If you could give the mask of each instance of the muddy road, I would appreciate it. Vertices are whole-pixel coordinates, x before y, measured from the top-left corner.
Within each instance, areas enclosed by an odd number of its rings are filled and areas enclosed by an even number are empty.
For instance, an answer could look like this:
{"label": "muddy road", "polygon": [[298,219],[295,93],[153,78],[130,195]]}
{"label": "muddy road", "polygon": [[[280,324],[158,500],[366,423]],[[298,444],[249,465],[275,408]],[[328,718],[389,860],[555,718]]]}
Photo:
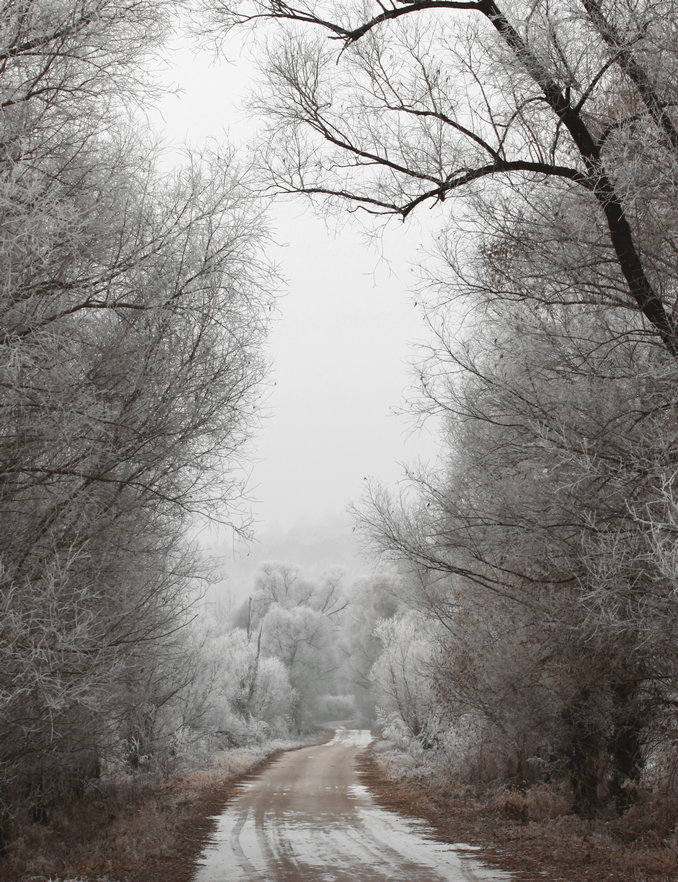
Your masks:
{"label": "muddy road", "polygon": [[354,763],[357,752],[371,740],[368,731],[338,730],[332,742],[286,753],[256,779],[247,783],[220,817],[217,830],[203,853],[194,882],[393,882],[505,882],[511,875],[485,868],[474,859],[468,848],[446,845],[428,837],[426,827],[375,805],[368,791],[359,783]]}

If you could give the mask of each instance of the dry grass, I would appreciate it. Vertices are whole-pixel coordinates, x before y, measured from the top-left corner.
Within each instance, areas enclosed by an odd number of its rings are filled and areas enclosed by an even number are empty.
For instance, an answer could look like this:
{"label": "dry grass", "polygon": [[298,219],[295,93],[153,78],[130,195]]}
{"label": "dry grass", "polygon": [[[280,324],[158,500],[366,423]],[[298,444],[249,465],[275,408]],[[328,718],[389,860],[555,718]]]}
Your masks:
{"label": "dry grass", "polygon": [[603,882],[667,882],[678,879],[678,854],[670,838],[631,837],[624,820],[586,821],[567,813],[568,801],[556,790],[543,786],[526,793],[505,792],[481,798],[468,791],[396,779],[372,752],[366,751],[360,759],[360,775],[382,805],[427,820],[443,841],[470,844],[480,849],[478,856],[494,867],[514,871],[517,882]]}
{"label": "dry grass", "polygon": [[[398,781],[371,752],[364,753],[360,762],[362,778],[383,806],[426,819],[443,841],[469,844],[481,849],[479,854],[489,865],[514,871],[517,882],[661,882],[678,879],[678,843],[664,822],[671,813],[663,803],[642,804],[623,819],[589,822],[567,814],[568,800],[556,790],[543,785],[524,794],[507,791],[480,798],[470,790],[460,791],[441,785],[433,787],[417,781]],[[279,754],[270,747],[220,753],[207,768],[182,772],[164,783],[148,781],[143,785],[111,781],[92,790],[85,800],[53,820],[50,826],[28,825],[18,830],[0,870],[2,882],[43,882],[56,879],[89,882],[190,882],[203,845],[214,828],[214,820],[237,790],[239,783],[273,760]]]}
{"label": "dry grass", "polygon": [[275,759],[282,749],[270,747],[229,751],[216,755],[208,768],[185,771],[165,781],[128,782],[111,780],[92,789],[82,801],[52,819],[50,825],[26,824],[16,829],[5,859],[0,864],[0,879],[10,882],[42,882],[49,879],[119,882],[189,882],[204,843],[214,826],[214,816],[221,812],[242,781]]}

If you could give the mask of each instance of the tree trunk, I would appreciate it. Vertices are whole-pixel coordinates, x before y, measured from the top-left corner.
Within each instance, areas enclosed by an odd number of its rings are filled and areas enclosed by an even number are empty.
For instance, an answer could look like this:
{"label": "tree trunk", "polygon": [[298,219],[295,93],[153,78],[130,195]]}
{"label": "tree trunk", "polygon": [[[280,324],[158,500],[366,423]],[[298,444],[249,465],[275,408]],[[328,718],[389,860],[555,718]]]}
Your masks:
{"label": "tree trunk", "polygon": [[575,812],[582,817],[593,817],[600,807],[601,759],[604,740],[591,712],[594,698],[589,689],[584,689],[577,695],[564,714],[567,744],[565,754],[567,758],[569,778],[572,787]]}
{"label": "tree trunk", "polygon": [[611,777],[610,788],[617,810],[620,814],[627,810],[634,800],[637,792],[637,786],[642,770],[642,738],[643,722],[636,700],[636,688],[627,684],[617,684],[614,688],[614,697],[617,710],[612,736],[609,742],[609,751],[611,767]]}

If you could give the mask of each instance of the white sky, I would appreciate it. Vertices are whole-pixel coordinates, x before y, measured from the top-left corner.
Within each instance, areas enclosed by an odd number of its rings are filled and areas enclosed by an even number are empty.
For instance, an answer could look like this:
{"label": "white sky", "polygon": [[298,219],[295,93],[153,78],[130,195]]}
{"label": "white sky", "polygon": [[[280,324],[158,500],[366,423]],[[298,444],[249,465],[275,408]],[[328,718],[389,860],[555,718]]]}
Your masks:
{"label": "white sky", "polygon": [[[251,485],[257,540],[250,548],[234,547],[222,536],[209,540],[220,546],[232,594],[244,597],[259,561],[282,558],[313,572],[334,564],[353,570],[371,568],[356,561],[357,548],[346,506],[359,499],[368,477],[393,486],[402,475],[401,462],[430,458],[436,453],[433,432],[413,433],[411,420],[393,415],[413,381],[414,341],[425,339],[425,327],[409,292],[415,277],[413,268],[423,237],[414,225],[391,224],[382,240],[383,258],[372,245],[369,249],[357,227],[345,225],[335,237],[301,200],[278,203],[272,214],[277,241],[287,244],[273,255],[289,285],[279,302],[279,315],[272,327],[268,353],[272,363],[263,421],[254,446]],[[245,59],[216,62],[211,56],[182,49],[170,57],[171,67],[164,80],[181,87],[181,94],[165,96],[156,110],[149,110],[149,119],[168,144],[199,146],[205,138],[229,139],[233,143],[253,135],[253,122],[239,106],[248,91],[251,68]],[[233,42],[229,48],[231,59],[238,54]]]}

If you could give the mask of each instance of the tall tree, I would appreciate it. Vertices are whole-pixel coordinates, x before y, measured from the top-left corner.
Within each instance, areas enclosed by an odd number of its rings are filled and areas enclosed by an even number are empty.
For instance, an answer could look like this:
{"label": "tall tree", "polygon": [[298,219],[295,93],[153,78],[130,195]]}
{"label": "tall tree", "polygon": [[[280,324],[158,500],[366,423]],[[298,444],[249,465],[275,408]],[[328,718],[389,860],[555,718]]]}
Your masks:
{"label": "tall tree", "polygon": [[292,716],[297,730],[303,730],[317,721],[319,699],[334,689],[339,666],[338,645],[342,623],[342,615],[348,604],[343,585],[341,572],[331,570],[317,578],[305,578],[297,567],[283,562],[267,562],[262,565],[255,579],[255,590],[236,618],[236,624],[245,625],[250,636],[260,635],[262,656],[276,658],[284,664],[296,696]]}
{"label": "tall tree", "polygon": [[624,344],[637,328],[620,325],[618,312],[595,309],[575,315],[562,307],[495,304],[484,308],[474,337],[463,346],[446,339],[430,364],[438,376],[423,375],[430,403],[446,417],[446,457],[436,473],[411,475],[418,500],[403,507],[378,490],[363,515],[363,524],[381,550],[409,561],[420,575],[415,600],[442,632],[442,652],[438,658],[437,693],[453,728],[472,719],[505,764],[502,771],[519,783],[545,771],[567,773],[579,812],[593,812],[607,793],[625,808],[652,749],[675,724],[671,700],[676,679],[674,580],[657,555],[657,538],[670,535],[666,490],[676,467],[670,439],[675,438],[674,361],[664,349],[639,338],[634,346]]}
{"label": "tall tree", "polygon": [[[673,569],[666,552],[671,543],[676,335],[677,54],[674,1],[568,0],[561,2],[422,0],[347,4],[308,0],[296,5],[261,0],[225,1],[214,13],[217,26],[250,25],[267,35],[264,66],[269,82],[255,102],[267,115],[270,149],[264,169],[272,189],[403,220],[424,205],[438,206],[442,229],[438,241],[449,268],[440,278],[440,302],[464,298],[471,304],[472,342],[453,339],[458,315],[432,311],[433,328],[440,336],[424,377],[427,408],[447,414],[447,459],[434,476],[415,476],[421,504],[402,507],[378,492],[364,519],[381,545],[417,566],[420,602],[450,630],[439,683],[450,685],[445,701],[479,715],[506,739],[567,766],[579,811],[591,811],[605,786],[622,807],[647,758],[658,718],[669,718],[675,672],[671,605]],[[551,734],[540,743],[524,736],[537,730]],[[539,698],[530,717],[530,696]]]}
{"label": "tall tree", "polygon": [[656,3],[570,1],[564,3],[479,0],[397,0],[387,3],[304,2],[298,5],[260,0],[233,3],[226,0],[211,9],[218,26],[277,24],[265,64],[270,85],[259,102],[271,123],[267,172],[273,188],[346,203],[373,213],[406,217],[421,205],[451,201],[458,220],[464,217],[463,203],[453,197],[475,197],[505,220],[536,199],[549,216],[562,216],[578,225],[584,213],[589,222],[568,240],[578,267],[587,269],[578,297],[614,297],[642,314],[647,325],[673,355],[677,355],[673,261],[676,225],[674,192],[678,151],[674,118],[677,50],[672,24],[678,10],[673,0]]}
{"label": "tall tree", "polygon": [[0,61],[0,329],[0,501],[2,612],[0,633],[0,801],[9,805],[28,797],[42,813],[59,793],[77,792],[83,779],[125,752],[123,741],[138,738],[139,716],[162,705],[187,674],[178,668],[177,632],[189,621],[191,600],[201,569],[186,538],[196,512],[231,520],[240,497],[237,456],[249,431],[263,369],[261,346],[269,275],[260,248],[266,234],[260,208],[249,199],[239,171],[227,156],[192,160],[174,174],[160,174],[148,139],[132,130],[125,102],[140,99],[145,55],[165,32],[171,5],[94,0],[79,4],[9,3],[0,14],[4,48]]}

